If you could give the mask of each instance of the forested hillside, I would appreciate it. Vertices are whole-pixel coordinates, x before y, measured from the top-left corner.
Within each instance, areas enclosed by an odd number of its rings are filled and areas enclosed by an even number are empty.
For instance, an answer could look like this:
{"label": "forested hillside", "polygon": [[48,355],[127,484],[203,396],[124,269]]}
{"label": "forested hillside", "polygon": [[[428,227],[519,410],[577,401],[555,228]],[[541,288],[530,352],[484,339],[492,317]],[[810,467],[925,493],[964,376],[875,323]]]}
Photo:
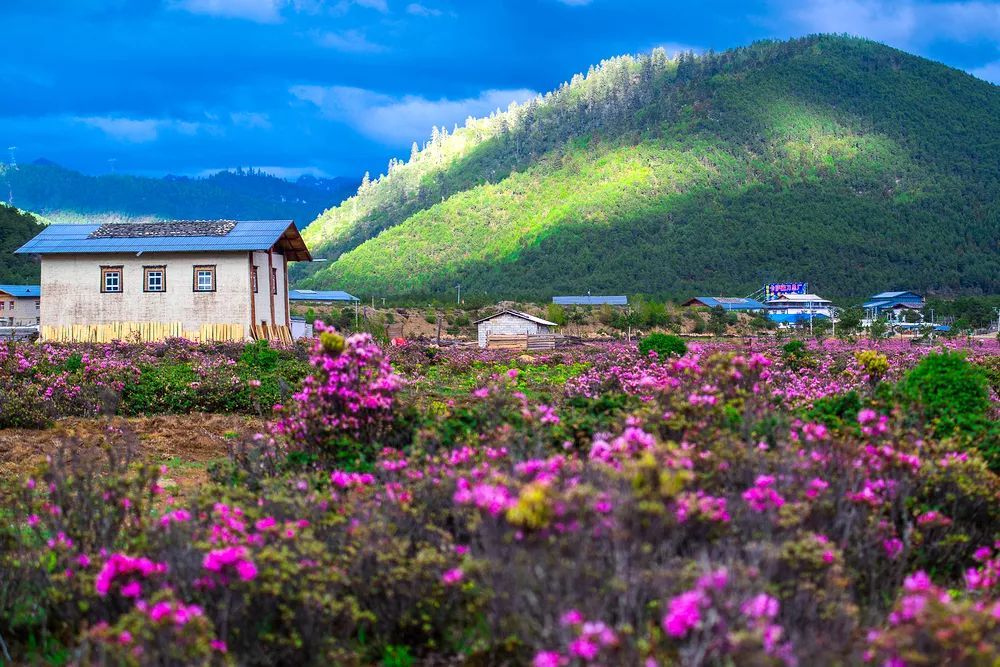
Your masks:
{"label": "forested hillside", "polygon": [[748,293],[767,280],[805,280],[830,295],[855,296],[898,287],[948,293],[1000,292],[1000,88],[943,65],[866,40],[835,36],[813,36],[786,42],[765,42],[720,53],[670,58],[663,52],[607,60],[541,98],[482,119],[472,119],[453,132],[435,129],[431,140],[405,163],[390,163],[388,174],[362,184],[357,194],[320,216],[305,232],[314,255],[337,259],[329,264],[298,268],[301,286],[345,288],[367,294],[436,294],[460,282],[465,293],[535,298],[566,292],[646,293],[678,297],[695,293]]}
{"label": "forested hillside", "polygon": [[43,229],[36,218],[30,214],[0,203],[0,264],[0,284],[37,284],[40,276],[39,264],[30,257],[12,254],[14,251]]}
{"label": "forested hillside", "polygon": [[151,178],[126,175],[89,176],[60,166],[46,160],[14,167],[0,165],[0,193],[4,199],[12,197],[15,206],[42,214],[56,222],[74,222],[99,219],[112,221],[141,218],[180,219],[230,218],[241,219],[294,219],[303,227],[325,209],[340,202],[357,187],[358,181],[344,178],[322,179],[305,176],[291,182],[254,170],[225,171],[203,178],[177,177]]}

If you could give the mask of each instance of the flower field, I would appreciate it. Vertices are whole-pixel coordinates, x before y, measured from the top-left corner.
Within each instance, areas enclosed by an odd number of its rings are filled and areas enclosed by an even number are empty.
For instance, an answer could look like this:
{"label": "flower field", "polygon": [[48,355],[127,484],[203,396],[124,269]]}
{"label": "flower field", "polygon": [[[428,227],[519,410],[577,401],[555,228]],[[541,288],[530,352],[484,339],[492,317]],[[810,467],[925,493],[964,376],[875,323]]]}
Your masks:
{"label": "flower field", "polygon": [[158,346],[0,347],[0,426],[43,426],[62,416],[207,412],[261,413],[270,421],[260,434],[234,441],[210,470],[211,482],[179,495],[160,485],[165,472],[127,429],[108,427],[100,437],[103,454],[67,441],[38,469],[2,482],[0,524],[0,661],[14,663],[161,665],[679,665],[995,665],[1000,659],[1000,351],[995,340],[921,348],[902,342],[691,343],[683,355],[640,354],[634,345],[574,348],[537,355],[409,346],[382,349],[363,333],[346,338],[324,330],[311,348],[201,347],[177,341]]}

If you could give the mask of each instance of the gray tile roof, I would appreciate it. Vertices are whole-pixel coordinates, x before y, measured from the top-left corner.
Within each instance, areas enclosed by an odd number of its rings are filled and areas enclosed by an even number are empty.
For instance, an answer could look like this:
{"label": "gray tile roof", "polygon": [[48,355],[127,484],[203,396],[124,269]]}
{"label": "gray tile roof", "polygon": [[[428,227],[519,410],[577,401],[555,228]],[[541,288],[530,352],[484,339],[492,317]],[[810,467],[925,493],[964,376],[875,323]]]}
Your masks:
{"label": "gray tile roof", "polygon": [[109,238],[133,238],[226,236],[236,227],[237,222],[233,220],[204,220],[189,221],[185,220],[160,223],[114,223],[104,224],[88,235],[88,239]]}

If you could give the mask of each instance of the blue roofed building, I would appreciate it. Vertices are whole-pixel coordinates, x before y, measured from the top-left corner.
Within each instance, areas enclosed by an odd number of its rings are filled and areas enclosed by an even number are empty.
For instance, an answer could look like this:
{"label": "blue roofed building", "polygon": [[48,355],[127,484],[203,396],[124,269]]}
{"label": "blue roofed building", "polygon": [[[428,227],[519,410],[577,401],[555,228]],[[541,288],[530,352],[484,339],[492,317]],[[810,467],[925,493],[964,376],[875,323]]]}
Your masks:
{"label": "blue roofed building", "polygon": [[763,311],[767,307],[761,302],[752,298],[730,297],[696,297],[689,300],[681,305],[688,306],[701,306],[711,308],[720,307],[727,311]]}
{"label": "blue roofed building", "polygon": [[628,306],[628,300],[626,296],[611,296],[591,295],[570,296],[555,296],[551,299],[553,304],[562,305],[585,305],[590,306],[599,305]]}
{"label": "blue roofed building", "polygon": [[923,320],[923,310],[926,304],[924,298],[918,293],[911,291],[887,291],[872,296],[862,306],[865,312],[863,325],[867,326],[876,320],[882,319],[894,325],[901,325],[918,326]]}
{"label": "blue roofed building", "polygon": [[361,299],[343,291],[323,291],[303,289],[289,290],[289,300],[295,302],[334,303],[357,303]]}
{"label": "blue roofed building", "polygon": [[289,220],[187,220],[150,223],[51,225],[15,252],[40,256],[41,264],[40,334],[43,340],[101,341],[118,338],[156,340],[176,336],[200,340],[242,340],[260,338],[291,340],[287,277],[289,261],[311,261],[310,254],[295,224]]}
{"label": "blue roofed building", "polygon": [[16,285],[0,284],[0,327],[34,327],[39,324],[40,316],[40,302],[41,290],[40,285]]}

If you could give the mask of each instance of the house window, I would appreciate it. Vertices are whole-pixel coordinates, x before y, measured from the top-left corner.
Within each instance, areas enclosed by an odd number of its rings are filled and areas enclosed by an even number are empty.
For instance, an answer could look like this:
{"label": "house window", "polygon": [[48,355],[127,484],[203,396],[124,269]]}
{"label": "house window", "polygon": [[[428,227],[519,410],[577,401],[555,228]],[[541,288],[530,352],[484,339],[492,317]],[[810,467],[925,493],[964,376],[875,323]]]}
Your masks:
{"label": "house window", "polygon": [[258,266],[254,265],[251,272],[251,281],[252,289],[253,293],[258,293]]}
{"label": "house window", "polygon": [[13,310],[15,307],[15,301],[10,301],[9,304],[10,309]]}
{"label": "house window", "polygon": [[122,292],[122,266],[101,266],[101,291],[105,293],[118,293]]}
{"label": "house window", "polygon": [[146,266],[144,269],[144,291],[149,292],[164,292],[166,288],[165,271],[166,266]]}
{"label": "house window", "polygon": [[40,300],[36,300],[35,302],[35,306],[36,310],[40,310]]}
{"label": "house window", "polygon": [[0,302],[0,311],[4,310],[5,302],[1,301]]}
{"label": "house window", "polygon": [[194,266],[194,275],[193,290],[197,292],[213,292],[217,289],[215,285],[216,279],[216,268],[213,264],[206,266]]}
{"label": "house window", "polygon": [[272,267],[271,272],[271,286],[272,294],[276,295],[278,294],[277,287],[277,269]]}

